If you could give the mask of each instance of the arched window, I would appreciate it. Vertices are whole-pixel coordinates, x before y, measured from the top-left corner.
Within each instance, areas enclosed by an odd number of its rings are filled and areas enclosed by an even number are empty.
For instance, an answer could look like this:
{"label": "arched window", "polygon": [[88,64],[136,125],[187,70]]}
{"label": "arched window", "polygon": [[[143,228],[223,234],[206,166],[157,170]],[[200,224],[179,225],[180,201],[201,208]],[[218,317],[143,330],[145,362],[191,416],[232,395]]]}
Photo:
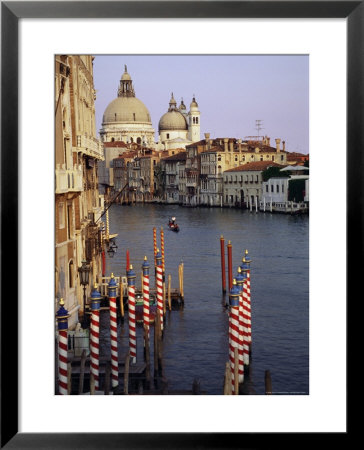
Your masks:
{"label": "arched window", "polygon": [[140,144],[141,144],[141,139],[139,136],[137,139],[137,143]]}
{"label": "arched window", "polygon": [[197,116],[196,119],[196,124],[200,123],[197,121],[199,120]]}
{"label": "arched window", "polygon": [[69,288],[73,288],[74,287],[73,272],[74,274],[73,260],[70,260],[69,265]]}

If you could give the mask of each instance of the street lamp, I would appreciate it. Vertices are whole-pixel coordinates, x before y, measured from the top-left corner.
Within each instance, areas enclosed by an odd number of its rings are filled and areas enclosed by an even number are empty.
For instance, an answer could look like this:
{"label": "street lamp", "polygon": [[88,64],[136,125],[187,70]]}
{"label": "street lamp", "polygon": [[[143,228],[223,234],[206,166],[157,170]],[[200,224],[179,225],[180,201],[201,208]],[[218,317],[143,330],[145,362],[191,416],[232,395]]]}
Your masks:
{"label": "street lamp", "polygon": [[89,266],[85,260],[82,261],[82,266],[78,269],[80,274],[80,283],[83,287],[84,292],[83,293],[83,329],[86,323],[86,312],[85,308],[86,304],[86,287],[89,283],[90,265]]}

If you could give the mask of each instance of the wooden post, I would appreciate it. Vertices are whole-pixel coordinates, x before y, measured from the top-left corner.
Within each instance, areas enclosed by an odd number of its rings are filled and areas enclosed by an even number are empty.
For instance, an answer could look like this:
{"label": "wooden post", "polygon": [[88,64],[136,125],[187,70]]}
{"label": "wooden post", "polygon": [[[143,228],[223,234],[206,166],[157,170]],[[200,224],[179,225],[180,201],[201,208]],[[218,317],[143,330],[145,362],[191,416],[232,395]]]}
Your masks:
{"label": "wooden post", "polygon": [[169,311],[171,311],[171,276],[169,273],[168,278],[168,301]]}
{"label": "wooden post", "polygon": [[[158,327],[158,334],[157,332],[158,340],[158,362],[159,370],[161,373],[162,369],[162,353],[163,349],[162,338],[162,331],[161,327]],[[158,310],[157,313],[158,315]]]}
{"label": "wooden post", "polygon": [[222,292],[225,293],[226,293],[226,278],[225,259],[225,242],[223,237],[221,234],[220,241],[221,260],[221,264],[222,284]]}
{"label": "wooden post", "polygon": [[184,264],[182,261],[181,266],[181,297],[184,298]]}
{"label": "wooden post", "polygon": [[123,303],[124,297],[124,286],[122,281],[122,277],[120,275],[120,285],[119,289],[120,293],[120,312],[122,319],[124,316],[124,301]]}
{"label": "wooden post", "polygon": [[83,393],[84,378],[85,368],[86,356],[86,352],[85,348],[82,352],[81,356],[80,369],[79,389],[78,392],[79,395]]}
{"label": "wooden post", "polygon": [[234,395],[238,395],[239,393],[239,358],[238,349],[239,348],[235,347],[234,352]]}
{"label": "wooden post", "polygon": [[272,393],[272,387],[270,371],[268,370],[266,370],[265,373],[265,394],[267,395],[271,395]]}
{"label": "wooden post", "polygon": [[130,353],[128,352],[125,359],[124,378],[124,395],[128,395],[129,376],[129,369],[130,357]]}
{"label": "wooden post", "polygon": [[224,395],[230,395],[232,394],[231,383],[231,376],[230,363],[226,361],[225,372],[224,391]]}
{"label": "wooden post", "polygon": [[147,386],[149,389],[150,385],[150,346],[149,333],[149,329],[147,325],[144,325],[144,331],[145,349],[146,369],[146,378]]}
{"label": "wooden post", "polygon": [[232,246],[230,241],[229,240],[227,245],[228,257],[228,275],[229,291],[231,290],[232,286]]}

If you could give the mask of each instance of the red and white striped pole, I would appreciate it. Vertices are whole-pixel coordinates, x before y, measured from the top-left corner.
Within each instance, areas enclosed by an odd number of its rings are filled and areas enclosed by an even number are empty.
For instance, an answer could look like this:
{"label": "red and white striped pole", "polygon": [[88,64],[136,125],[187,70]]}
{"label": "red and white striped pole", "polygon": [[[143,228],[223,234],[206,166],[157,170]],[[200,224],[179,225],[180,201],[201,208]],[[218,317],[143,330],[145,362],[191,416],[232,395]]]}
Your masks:
{"label": "red and white striped pole", "polygon": [[130,356],[132,363],[136,363],[136,327],[135,304],[135,285],[136,275],[131,264],[127,273],[128,287],[128,305],[129,327],[129,350]]}
{"label": "red and white striped pole", "polygon": [[160,321],[161,331],[163,331],[164,306],[163,303],[163,277],[162,260],[162,256],[158,249],[157,248],[156,262],[157,264],[156,269],[156,273],[157,295],[157,313],[159,313],[160,317]]}
{"label": "red and white striped pole", "polygon": [[163,275],[165,272],[165,260],[164,243],[164,232],[162,226],[160,231],[161,247],[162,263],[162,267]]}
{"label": "red and white striped pole", "polygon": [[117,331],[117,315],[116,292],[117,285],[113,273],[111,273],[110,281],[108,285],[108,290],[110,313],[110,333],[111,355],[111,370],[112,388],[118,386],[119,382],[118,352]]}
{"label": "red and white striped pole", "polygon": [[67,369],[68,357],[68,311],[64,307],[64,301],[62,297],[59,303],[60,307],[56,315],[57,319],[58,327],[58,379],[59,395],[68,395],[68,373]]}
{"label": "red and white striped pole", "polygon": [[156,263],[157,247],[157,234],[156,227],[154,227],[153,230],[153,241],[154,257],[154,263],[156,267]]}
{"label": "red and white striped pole", "polygon": [[252,336],[251,329],[251,297],[250,276],[250,265],[252,261],[248,255],[248,250],[245,250],[245,256],[244,256],[246,267],[246,272],[247,278],[246,276],[247,304],[247,312],[248,330],[247,337],[249,348],[250,353],[251,351]]}
{"label": "red and white striped pole", "polygon": [[150,316],[150,310],[149,305],[150,301],[149,288],[149,266],[150,268],[146,255],[144,258],[144,262],[142,266],[143,274],[143,324],[146,326],[147,330],[147,335],[149,338]]}
{"label": "red and white striped pole", "polygon": [[238,348],[239,342],[239,289],[236,283],[236,279],[234,277],[233,281],[233,285],[229,293],[229,302],[230,306],[229,321],[229,356],[231,373],[232,391],[235,394],[235,356],[234,352],[235,348]]}
{"label": "red and white striped pole", "polygon": [[95,282],[94,289],[91,294],[90,300],[91,306],[91,312],[90,339],[90,360],[91,358],[90,367],[91,373],[93,374],[95,382],[95,390],[99,390],[99,333],[100,311],[101,295],[97,288],[98,286]]}
{"label": "red and white striped pole", "polygon": [[245,329],[244,325],[243,312],[243,292],[244,278],[241,271],[241,267],[238,267],[238,273],[236,277],[236,281],[239,289],[239,341],[238,345],[239,363],[239,383],[242,383],[244,380],[244,342],[246,345]]}

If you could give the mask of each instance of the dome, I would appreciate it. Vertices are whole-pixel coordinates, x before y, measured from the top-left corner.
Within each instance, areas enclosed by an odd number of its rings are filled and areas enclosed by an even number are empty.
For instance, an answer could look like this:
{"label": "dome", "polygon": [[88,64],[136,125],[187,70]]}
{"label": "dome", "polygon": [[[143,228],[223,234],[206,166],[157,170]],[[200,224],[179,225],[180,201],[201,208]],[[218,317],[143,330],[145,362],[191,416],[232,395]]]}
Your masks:
{"label": "dome", "polygon": [[129,122],[133,123],[136,122],[140,123],[141,122],[151,124],[151,120],[149,112],[144,103],[135,97],[118,97],[109,104],[105,110],[103,117],[103,123],[122,122]]}
{"label": "dome", "polygon": [[178,130],[187,130],[188,128],[186,120],[182,113],[176,110],[174,110],[166,113],[162,116],[159,122],[159,131]]}

